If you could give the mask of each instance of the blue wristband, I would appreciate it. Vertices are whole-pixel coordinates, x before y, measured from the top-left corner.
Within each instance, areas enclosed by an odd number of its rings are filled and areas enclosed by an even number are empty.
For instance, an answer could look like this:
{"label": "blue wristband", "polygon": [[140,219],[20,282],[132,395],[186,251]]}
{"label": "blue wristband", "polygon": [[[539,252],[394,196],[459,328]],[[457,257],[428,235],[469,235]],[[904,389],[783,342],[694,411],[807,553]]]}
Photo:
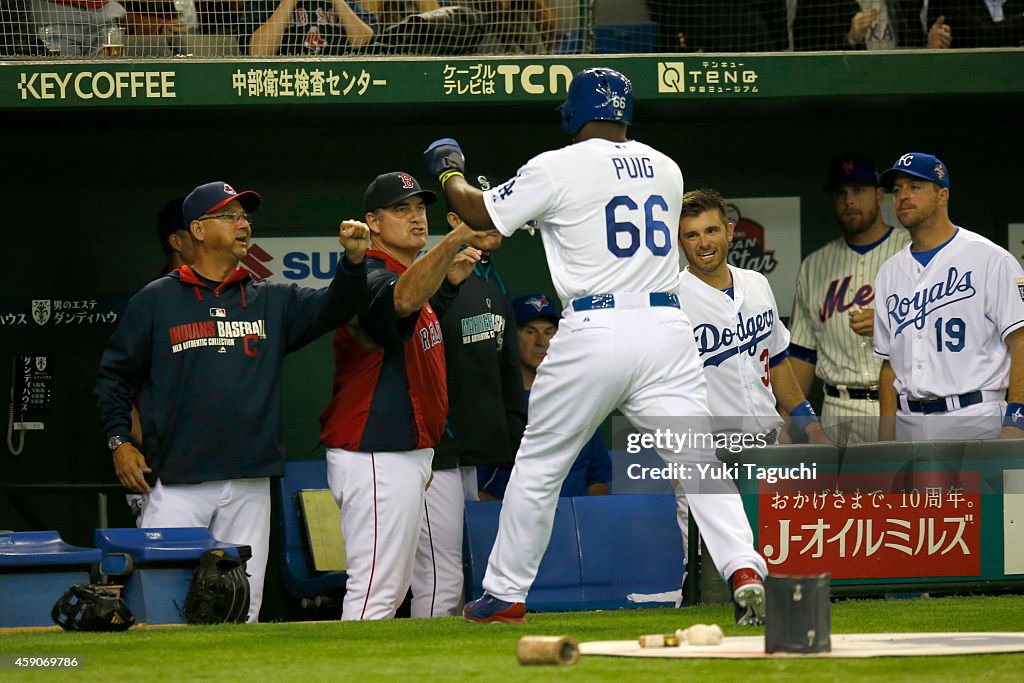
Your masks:
{"label": "blue wristband", "polygon": [[1024,404],[1020,403],[1008,403],[1005,415],[1001,425],[1024,429]]}
{"label": "blue wristband", "polygon": [[819,421],[809,401],[805,400],[790,410],[789,415],[793,423],[797,425],[802,430],[806,431],[806,428],[813,422]]}

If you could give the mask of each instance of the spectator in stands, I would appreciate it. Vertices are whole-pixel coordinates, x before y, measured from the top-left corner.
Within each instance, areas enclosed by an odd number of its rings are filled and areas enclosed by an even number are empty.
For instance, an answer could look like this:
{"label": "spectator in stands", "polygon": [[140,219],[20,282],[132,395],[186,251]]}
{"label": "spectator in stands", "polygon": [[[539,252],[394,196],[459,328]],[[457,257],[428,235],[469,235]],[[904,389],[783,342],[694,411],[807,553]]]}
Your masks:
{"label": "spectator in stands", "polygon": [[920,0],[798,0],[793,23],[793,46],[797,51],[860,50],[880,50],[902,48],[917,48],[942,49],[950,47],[951,35],[950,28],[940,17],[933,21],[926,33],[921,22],[922,5]]}
{"label": "spectator in stands", "polygon": [[479,54],[549,54],[553,52],[557,35],[556,16],[546,0],[460,0],[455,3],[476,9],[483,13],[487,33],[481,43],[475,51]]}
{"label": "spectator in stands", "polygon": [[101,54],[103,39],[106,29],[119,23],[126,16],[125,8],[114,0],[31,0],[31,6],[37,34],[47,50],[52,54],[58,53],[62,56],[97,56]]}
{"label": "spectator in stands", "polygon": [[125,20],[127,31],[130,35],[159,35],[168,36],[187,33],[187,26],[179,16],[172,0],[124,0],[124,5],[127,13]]}
{"label": "spectator in stands", "polygon": [[1018,47],[1024,44],[1024,0],[929,0],[928,7],[928,21],[936,21],[942,18],[948,26],[954,30],[956,37],[951,46],[959,48],[1000,47]]}
{"label": "spectator in stands", "polygon": [[667,2],[663,0],[647,0],[647,6],[652,19],[659,24],[659,50],[669,52],[739,52],[784,50],[787,46],[785,0],[717,0],[713,2]]}
{"label": "spectator in stands", "polygon": [[[477,465],[512,464],[526,423],[526,401],[519,367],[520,357],[511,300],[490,256],[501,247],[502,235],[496,230],[475,233],[469,244],[480,253],[480,260],[458,287],[449,276],[430,302],[440,320],[444,343],[449,406],[446,430],[434,451],[432,483],[426,494],[425,514],[412,581],[411,617],[453,616],[460,613],[463,600],[463,572],[462,559],[464,500],[478,500]],[[462,219],[451,211],[446,216],[451,229],[461,228]],[[486,178],[479,177],[480,189],[491,188]]]}
{"label": "spectator in stands", "polygon": [[[519,297],[514,300],[513,305],[519,340],[520,367],[527,400],[539,368],[546,356],[549,345],[558,328],[560,317],[554,305],[546,295],[538,293]],[[560,496],[608,495],[612,469],[610,455],[598,430],[583,447],[572,466],[561,488]],[[479,495],[481,500],[501,499],[504,495],[512,467],[508,465],[480,466],[479,471],[480,490]]]}
{"label": "spectator in stands", "polygon": [[290,55],[339,55],[361,49],[371,43],[375,34],[377,20],[372,13],[357,3],[344,0],[245,0],[241,18],[243,33],[241,37],[243,53],[255,56]]}
{"label": "spectator in stands", "polygon": [[371,248],[367,253],[367,302],[347,325],[337,328],[333,344],[336,363],[332,397],[321,417],[321,440],[327,449],[328,483],[339,505],[348,566],[342,620],[365,620],[393,618],[410,587],[424,512],[424,490],[430,478],[433,447],[441,440],[448,406],[445,378],[445,358],[439,321],[428,302],[446,278],[457,285],[470,274],[480,254],[474,249],[459,250],[475,237],[474,230],[461,223],[418,260],[416,255],[426,246],[427,230],[426,204],[436,201],[436,194],[425,190],[406,172],[379,175],[368,187],[363,200],[371,235]]}

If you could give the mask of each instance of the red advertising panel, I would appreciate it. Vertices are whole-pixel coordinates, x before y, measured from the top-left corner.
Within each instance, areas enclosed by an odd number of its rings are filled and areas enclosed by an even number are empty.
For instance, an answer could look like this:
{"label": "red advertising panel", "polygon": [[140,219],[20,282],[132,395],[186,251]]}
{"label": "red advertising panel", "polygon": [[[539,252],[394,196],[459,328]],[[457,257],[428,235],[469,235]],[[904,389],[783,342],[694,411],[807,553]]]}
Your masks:
{"label": "red advertising panel", "polygon": [[822,475],[816,479],[759,484],[759,546],[772,574],[816,574],[829,571],[833,579],[962,576],[980,575],[980,477],[978,471],[948,472],[916,472],[911,475],[893,472]]}

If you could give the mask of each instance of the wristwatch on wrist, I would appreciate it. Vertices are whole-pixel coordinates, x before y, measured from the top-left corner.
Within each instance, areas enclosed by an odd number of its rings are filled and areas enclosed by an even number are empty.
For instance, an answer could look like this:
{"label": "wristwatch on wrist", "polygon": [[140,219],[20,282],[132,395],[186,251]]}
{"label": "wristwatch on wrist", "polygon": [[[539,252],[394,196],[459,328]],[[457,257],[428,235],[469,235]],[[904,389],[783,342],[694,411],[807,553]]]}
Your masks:
{"label": "wristwatch on wrist", "polygon": [[107,442],[108,449],[112,452],[122,445],[127,443],[131,443],[130,438],[118,435],[110,437]]}

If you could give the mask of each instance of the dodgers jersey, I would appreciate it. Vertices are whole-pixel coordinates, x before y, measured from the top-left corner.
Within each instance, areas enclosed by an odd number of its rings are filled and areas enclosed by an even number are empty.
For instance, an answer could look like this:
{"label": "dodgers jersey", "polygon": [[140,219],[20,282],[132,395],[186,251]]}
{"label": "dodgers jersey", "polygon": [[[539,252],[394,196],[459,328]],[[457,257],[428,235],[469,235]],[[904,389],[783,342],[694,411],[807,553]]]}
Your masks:
{"label": "dodgers jersey", "polygon": [[675,292],[678,282],[678,249],[674,236],[680,213],[683,184],[682,172],[673,160],[649,146],[636,141],[616,142],[602,139],[591,139],[540,154],[525,164],[514,178],[484,193],[484,202],[495,228],[508,237],[528,221],[536,220],[541,233],[551,277],[564,308],[575,298],[598,293],[629,292]]}
{"label": "dodgers jersey", "polygon": [[1011,332],[1024,326],[1024,271],[1011,254],[984,237],[959,227],[953,238],[934,255],[926,267],[921,265],[906,247],[884,264],[877,277],[874,337],[875,355],[889,361],[896,375],[895,386],[897,392],[912,399],[924,399],[957,395],[979,390],[1003,391],[1008,387],[1010,355],[1004,340]]}
{"label": "dodgers jersey", "polygon": [[[678,290],[681,306],[692,324],[700,358],[707,381],[709,406],[715,418],[746,416],[753,418],[754,424],[744,420],[743,431],[752,432],[776,429],[784,423],[778,414],[770,379],[772,360],[786,352],[790,341],[790,334],[780,319],[777,303],[767,279],[756,271],[730,266],[733,284],[733,297],[701,280],[687,268],[680,273]],[[716,431],[731,431],[716,420]]]}
{"label": "dodgers jersey", "polygon": [[815,351],[817,355],[816,375],[828,384],[855,387],[877,387],[881,361],[873,355],[871,340],[850,330],[848,312],[873,307],[875,300],[875,279],[881,264],[911,243],[907,230],[891,228],[886,237],[863,255],[853,249],[842,236],[809,255],[800,265],[790,329],[793,344]]}

